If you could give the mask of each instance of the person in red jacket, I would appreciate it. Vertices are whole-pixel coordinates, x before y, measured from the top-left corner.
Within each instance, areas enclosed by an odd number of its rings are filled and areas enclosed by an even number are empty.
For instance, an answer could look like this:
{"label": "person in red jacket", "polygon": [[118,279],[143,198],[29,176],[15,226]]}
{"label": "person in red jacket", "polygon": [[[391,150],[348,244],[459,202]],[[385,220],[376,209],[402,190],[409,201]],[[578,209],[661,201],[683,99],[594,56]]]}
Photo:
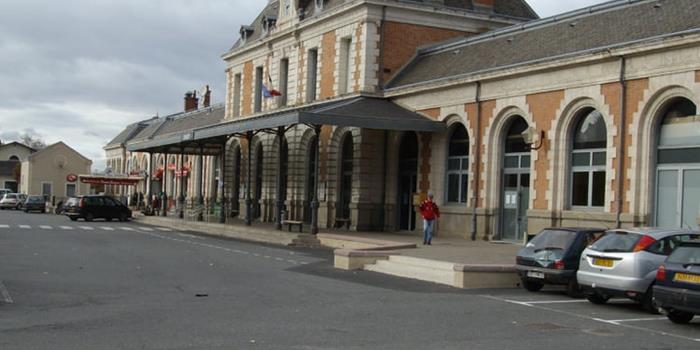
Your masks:
{"label": "person in red jacket", "polygon": [[433,202],[433,195],[428,193],[428,198],[422,202],[419,208],[421,214],[424,220],[423,231],[423,244],[431,245],[431,243],[434,225],[435,220],[439,218],[440,214],[438,206]]}

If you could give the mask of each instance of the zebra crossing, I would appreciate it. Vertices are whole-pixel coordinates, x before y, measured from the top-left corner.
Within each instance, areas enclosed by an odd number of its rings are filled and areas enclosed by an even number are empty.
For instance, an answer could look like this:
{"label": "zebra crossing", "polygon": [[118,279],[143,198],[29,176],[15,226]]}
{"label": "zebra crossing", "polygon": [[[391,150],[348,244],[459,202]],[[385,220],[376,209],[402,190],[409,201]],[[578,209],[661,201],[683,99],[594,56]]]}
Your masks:
{"label": "zebra crossing", "polygon": [[151,232],[155,231],[168,232],[174,231],[172,229],[163,227],[128,226],[104,226],[78,225],[74,226],[64,225],[55,226],[49,225],[38,225],[34,226],[25,224],[9,225],[11,224],[0,224],[0,232],[15,229],[29,230],[34,229],[38,229],[48,231],[52,230],[63,231],[77,230],[82,231],[93,231],[97,230],[106,231],[140,231]]}

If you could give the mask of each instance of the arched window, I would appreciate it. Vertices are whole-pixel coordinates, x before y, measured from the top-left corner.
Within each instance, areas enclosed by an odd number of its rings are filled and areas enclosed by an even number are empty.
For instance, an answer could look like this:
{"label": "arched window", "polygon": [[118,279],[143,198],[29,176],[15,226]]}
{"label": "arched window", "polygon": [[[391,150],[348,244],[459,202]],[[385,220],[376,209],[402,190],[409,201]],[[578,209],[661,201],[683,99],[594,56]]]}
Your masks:
{"label": "arched window", "polygon": [[19,161],[19,157],[15,155],[13,155],[9,157],[9,160],[12,161]]}
{"label": "arched window", "polygon": [[607,131],[604,119],[600,112],[590,107],[579,112],[576,126],[573,133],[571,168],[571,207],[604,207],[605,196]]}
{"label": "arched window", "polygon": [[306,208],[304,214],[304,221],[310,224],[311,222],[312,209],[311,204],[314,198],[315,189],[316,167],[316,136],[312,136],[309,142],[308,151],[307,155],[308,159],[306,193]]}
{"label": "arched window", "polygon": [[258,142],[256,149],[255,156],[256,165],[255,172],[255,178],[254,205],[253,218],[257,219],[261,217],[261,208],[260,201],[262,197],[263,173],[263,151],[262,142]]}
{"label": "arched window", "polygon": [[446,194],[447,202],[452,203],[466,203],[467,199],[468,176],[469,162],[469,141],[467,131],[462,124],[458,124],[452,128],[448,143],[447,168],[447,183]]}
{"label": "arched window", "polygon": [[342,144],[340,180],[340,191],[338,207],[338,218],[346,219],[350,219],[350,207],[352,192],[352,180],[354,156],[354,147],[352,134],[349,132],[344,135]]}

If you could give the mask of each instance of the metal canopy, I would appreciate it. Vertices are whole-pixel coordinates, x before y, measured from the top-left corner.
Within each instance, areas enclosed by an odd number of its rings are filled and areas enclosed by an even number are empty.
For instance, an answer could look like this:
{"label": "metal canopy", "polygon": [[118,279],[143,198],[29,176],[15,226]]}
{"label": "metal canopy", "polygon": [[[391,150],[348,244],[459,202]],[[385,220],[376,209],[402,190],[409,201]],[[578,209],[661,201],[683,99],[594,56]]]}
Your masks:
{"label": "metal canopy", "polygon": [[[128,151],[146,151],[164,153],[179,153],[183,152],[189,154],[219,154],[223,140],[230,135],[240,135],[253,131],[270,130],[282,126],[288,126],[297,124],[314,125],[328,125],[354,127],[370,129],[404,131],[438,132],[445,129],[445,124],[425,117],[417,113],[413,112],[385,99],[361,96],[338,101],[333,101],[247,118],[216,124],[165,137],[157,137],[151,140],[135,143],[127,146]],[[200,153],[200,146],[204,146],[204,153]]]}

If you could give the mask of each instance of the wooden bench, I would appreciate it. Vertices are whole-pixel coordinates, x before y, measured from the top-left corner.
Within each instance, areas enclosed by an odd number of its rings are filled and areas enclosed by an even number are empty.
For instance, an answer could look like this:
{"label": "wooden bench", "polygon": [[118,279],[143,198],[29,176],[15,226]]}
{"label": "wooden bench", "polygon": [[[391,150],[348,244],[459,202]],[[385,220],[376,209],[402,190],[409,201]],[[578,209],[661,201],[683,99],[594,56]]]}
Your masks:
{"label": "wooden bench", "polygon": [[292,232],[291,231],[292,227],[293,226],[295,225],[299,227],[299,231],[301,234],[303,226],[303,222],[301,221],[283,220],[282,223],[284,225],[288,225],[288,231]]}
{"label": "wooden bench", "polygon": [[349,230],[350,226],[350,219],[348,218],[336,218],[334,227],[339,228],[343,227],[341,226],[346,226],[346,229]]}

